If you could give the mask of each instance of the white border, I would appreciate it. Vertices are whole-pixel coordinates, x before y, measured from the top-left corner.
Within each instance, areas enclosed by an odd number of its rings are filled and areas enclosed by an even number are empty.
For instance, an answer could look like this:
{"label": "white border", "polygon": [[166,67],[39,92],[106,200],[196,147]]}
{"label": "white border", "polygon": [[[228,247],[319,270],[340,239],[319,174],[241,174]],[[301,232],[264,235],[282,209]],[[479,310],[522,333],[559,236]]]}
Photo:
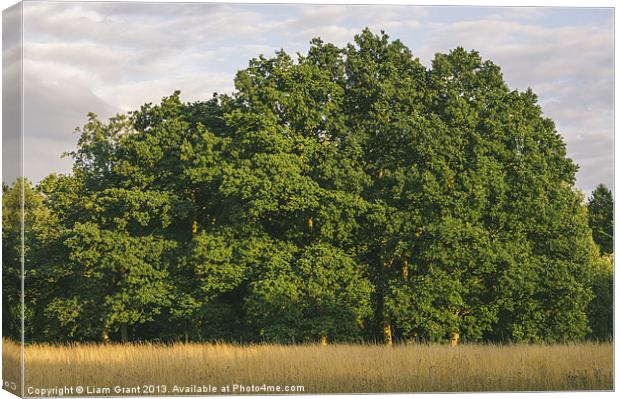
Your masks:
{"label": "white border", "polygon": [[[457,0],[442,1],[430,0],[417,1],[407,0],[390,0],[386,1],[374,0],[324,0],[302,1],[298,0],[278,1],[243,0],[239,1],[221,0],[211,0],[210,3],[240,3],[301,4],[369,4],[402,5],[449,6],[499,6],[504,7],[525,6],[588,7],[615,7],[619,2],[606,0],[572,1],[550,0],[539,1],[533,0],[505,0],[501,2],[488,0],[475,0],[471,1]],[[363,397],[387,397],[397,399],[409,399],[413,397],[422,399],[461,398],[519,398],[523,397],[541,399],[606,398],[615,398],[616,394],[612,392],[571,392],[549,393],[518,393],[485,393],[421,394],[367,394]],[[289,397],[313,399],[332,398],[352,399],[361,397],[359,395],[342,394],[344,395],[287,395]],[[620,178],[617,172],[615,160],[620,144],[619,140],[614,140],[614,187],[620,187]],[[614,133],[615,131],[615,116],[618,111],[618,105],[615,101],[619,92],[618,82],[614,79]],[[131,0],[135,2],[153,2],[176,3],[198,2],[200,1],[160,0]],[[616,43],[618,43],[618,33],[614,29],[614,78],[617,66],[617,58]],[[4,9],[18,2],[13,0],[0,0],[0,8]],[[614,302],[615,308],[614,319],[619,321],[618,299],[615,295]],[[0,399],[16,397],[0,388]],[[268,399],[275,396],[251,395],[252,398]],[[619,381],[617,370],[615,370],[614,387],[618,387]],[[614,339],[614,352],[618,353],[619,344],[617,339]],[[614,229],[614,236],[618,237],[618,223],[616,222]],[[614,277],[614,287],[618,287],[618,273]],[[149,398],[174,398],[173,396],[161,397],[150,396]],[[616,207],[614,218],[618,222],[618,213]],[[615,243],[614,253],[618,253],[617,241]],[[94,0],[79,0],[86,2],[97,2]],[[0,131],[2,117],[0,112]],[[178,398],[187,398],[187,396],[179,396]],[[237,398],[242,396],[230,395]],[[614,368],[616,363],[614,357]],[[618,190],[614,195],[618,195]]]}

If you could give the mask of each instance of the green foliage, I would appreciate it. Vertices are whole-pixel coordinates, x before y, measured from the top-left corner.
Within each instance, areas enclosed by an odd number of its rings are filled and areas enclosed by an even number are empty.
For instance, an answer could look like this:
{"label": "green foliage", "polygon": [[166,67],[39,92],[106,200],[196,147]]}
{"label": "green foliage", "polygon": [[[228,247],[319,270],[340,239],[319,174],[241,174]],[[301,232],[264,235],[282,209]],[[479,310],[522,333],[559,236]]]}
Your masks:
{"label": "green foliage", "polygon": [[[45,204],[43,195],[35,189],[27,179],[18,179],[10,187],[3,185],[3,222],[2,226],[3,266],[3,334],[16,340],[21,340],[21,328],[22,310],[24,321],[24,334],[28,341],[39,334],[39,311],[45,304],[43,297],[49,289],[46,279],[44,268],[48,262],[52,263],[62,256],[62,250],[58,246],[61,235],[56,216]],[[23,310],[21,300],[22,278],[25,289]]]}
{"label": "green foliage", "polygon": [[[122,324],[134,325],[151,321],[160,314],[163,308],[171,305],[170,290],[170,282],[167,267],[168,260],[166,254],[174,247],[174,243],[156,236],[131,236],[119,230],[100,230],[95,224],[77,224],[70,236],[65,242],[69,250],[69,262],[73,264],[76,271],[81,277],[79,281],[74,281],[73,298],[78,299],[79,307],[97,306],[96,313],[101,322],[96,324],[114,331]],[[95,309],[91,309],[87,316],[92,315]]]}
{"label": "green foliage", "polygon": [[22,262],[21,257],[22,251],[21,228],[22,220],[21,203],[23,190],[21,180],[16,180],[10,187],[3,183],[2,211],[2,302],[3,336],[9,337],[15,340],[21,340],[21,320],[22,316],[21,295],[22,272],[21,268]]}
{"label": "green foliage", "polygon": [[[179,93],[103,123],[92,113],[80,133],[72,175],[48,175],[28,197],[34,227],[26,232],[33,293],[31,339],[72,340],[129,339],[271,341],[275,342],[381,340],[386,330],[398,340],[419,339],[441,342],[457,331],[465,341],[557,342],[604,336],[609,331],[609,273],[603,272],[588,223],[610,234],[599,222],[608,222],[609,197],[601,190],[586,208],[574,186],[577,167],[566,155],[566,147],[553,122],[543,116],[533,91],[509,91],[497,65],[461,48],[434,57],[431,68],[425,68],[400,41],[365,30],[343,49],[314,38],[308,53],[294,59],[283,51],[253,60],[237,74],[233,96],[216,96],[205,102],[182,103]],[[3,235],[7,280],[15,281],[18,262],[17,191],[5,188],[7,228]],[[7,300],[8,311],[15,312],[16,303]]]}
{"label": "green foliage", "polygon": [[607,340],[613,338],[613,296],[614,292],[613,287],[613,255],[603,255],[598,261],[594,272],[593,287],[594,298],[591,302],[588,309],[591,331],[590,337],[599,340]]}
{"label": "green foliage", "polygon": [[613,222],[614,224],[613,212],[614,206],[612,192],[603,184],[597,186],[588,200],[588,218],[594,241],[598,244],[601,254],[609,254],[613,253]]}
{"label": "green foliage", "polygon": [[252,284],[246,304],[248,317],[259,329],[259,337],[268,341],[287,342],[318,341],[322,336],[326,336],[331,340],[347,341],[361,338],[364,321],[372,312],[370,297],[372,288],[368,281],[363,278],[353,259],[341,250],[326,244],[316,244],[307,247],[301,254],[287,253],[276,261],[268,264],[266,268]]}

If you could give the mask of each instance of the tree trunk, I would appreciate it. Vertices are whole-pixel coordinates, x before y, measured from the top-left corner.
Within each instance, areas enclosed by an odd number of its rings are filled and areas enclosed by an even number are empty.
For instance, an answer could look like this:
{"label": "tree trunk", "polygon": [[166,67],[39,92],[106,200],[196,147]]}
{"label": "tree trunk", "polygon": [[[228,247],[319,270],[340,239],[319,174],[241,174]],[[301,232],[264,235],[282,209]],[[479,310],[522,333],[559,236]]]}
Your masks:
{"label": "tree trunk", "polygon": [[375,305],[373,323],[373,334],[376,342],[381,342],[384,338],[383,330],[384,312],[384,299],[383,294],[381,289],[381,285],[380,281],[377,281],[375,295]]}
{"label": "tree trunk", "polygon": [[126,343],[128,339],[127,325],[128,324],[124,323],[120,325],[121,342]]}
{"label": "tree trunk", "polygon": [[189,334],[187,329],[188,328],[184,329],[184,339],[186,344],[189,343]]}
{"label": "tree trunk", "polygon": [[390,262],[385,261],[383,256],[379,253],[377,260],[376,280],[374,281],[375,285],[375,298],[374,323],[375,335],[377,342],[382,342],[390,346],[392,342],[392,333],[389,318],[386,314],[385,303],[386,281],[387,270],[390,266]]}
{"label": "tree trunk", "polygon": [[198,230],[198,223],[196,219],[196,191],[195,189],[191,189],[189,194],[191,199],[192,207],[194,212],[194,216],[192,221],[191,228],[192,235],[193,235],[197,234]]}
{"label": "tree trunk", "polygon": [[460,335],[458,331],[456,332],[452,332],[451,337],[451,341],[450,343],[451,347],[455,347],[458,345],[459,337]]}
{"label": "tree trunk", "polygon": [[390,321],[386,319],[383,325],[383,329],[384,343],[389,346],[392,346],[393,341],[392,334],[392,329]]}
{"label": "tree trunk", "polygon": [[104,328],[102,332],[101,338],[102,338],[103,343],[109,343],[110,341],[109,334],[109,330],[106,328]]}

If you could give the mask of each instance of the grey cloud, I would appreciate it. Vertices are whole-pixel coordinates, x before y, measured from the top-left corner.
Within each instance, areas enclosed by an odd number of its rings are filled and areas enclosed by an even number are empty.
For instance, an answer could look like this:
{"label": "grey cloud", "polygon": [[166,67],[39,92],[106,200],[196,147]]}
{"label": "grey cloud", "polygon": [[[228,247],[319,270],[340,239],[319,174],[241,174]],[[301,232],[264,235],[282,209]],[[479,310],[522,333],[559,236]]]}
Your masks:
{"label": "grey cloud", "polygon": [[61,154],[74,148],[78,137],[74,132],[75,128],[83,125],[86,121],[86,113],[90,111],[94,112],[105,119],[121,111],[121,110],[104,102],[98,97],[94,95],[90,89],[73,80],[68,79],[51,81],[30,75],[24,85],[24,171],[26,176],[36,182],[51,172],[66,172],[70,170],[71,162],[67,159],[61,159]]}
{"label": "grey cloud", "polygon": [[21,3],[3,11],[3,23],[2,30],[3,42],[2,47],[3,61],[2,124],[3,139],[2,154],[2,181],[9,184],[22,175],[21,165],[22,143],[21,108],[22,93],[21,88],[21,69],[22,65],[21,54]]}
{"label": "grey cloud", "polygon": [[[24,175],[32,181],[36,183],[51,173],[56,172],[65,173],[71,170],[72,164],[72,160],[68,157],[60,157],[65,152],[71,150],[74,146],[73,140],[69,144],[66,140],[60,141],[48,138],[42,138],[28,137],[24,139]],[[55,165],[51,170],[50,165]]]}
{"label": "grey cloud", "polygon": [[[29,108],[37,111],[40,121],[33,131],[41,133],[44,127],[61,126],[50,133],[75,141],[66,131],[84,122],[86,111],[99,110],[104,114],[134,108],[145,102],[155,102],[175,89],[181,89],[184,100],[208,99],[213,91],[224,92],[231,91],[235,70],[245,67],[249,59],[282,48],[292,54],[307,49],[309,40],[317,36],[340,45],[347,43],[366,25],[377,31],[382,28],[393,38],[400,38],[427,66],[435,52],[445,52],[459,45],[479,50],[484,58],[491,59],[501,66],[507,81],[512,88],[532,87],[538,94],[544,113],[555,120],[559,131],[566,139],[569,153],[581,166],[577,184],[587,192],[601,181],[612,187],[613,139],[613,50],[612,19],[605,25],[550,27],[539,22],[553,13],[549,8],[499,8],[483,20],[438,23],[431,20],[433,7],[340,6],[126,3],[103,2],[99,3],[28,3],[25,70],[31,75],[42,78],[41,87],[28,95],[39,96]],[[61,109],[54,102],[60,103],[76,112]]]}
{"label": "grey cloud", "polygon": [[108,118],[122,110],[104,102],[87,87],[75,81],[69,79],[50,82],[43,78],[31,76],[29,80],[24,83],[24,129],[28,137],[45,138],[61,140],[71,134],[76,128],[84,123],[88,112],[93,112],[104,118]]}

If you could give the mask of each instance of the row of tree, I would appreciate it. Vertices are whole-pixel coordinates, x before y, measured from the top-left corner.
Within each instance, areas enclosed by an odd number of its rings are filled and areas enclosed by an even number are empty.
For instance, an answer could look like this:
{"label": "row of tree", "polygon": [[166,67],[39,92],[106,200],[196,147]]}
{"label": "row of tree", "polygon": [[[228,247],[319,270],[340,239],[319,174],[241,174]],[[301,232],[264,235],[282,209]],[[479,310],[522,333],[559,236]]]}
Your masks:
{"label": "row of tree", "polygon": [[599,254],[611,252],[613,216],[605,213],[614,203],[603,186],[588,209],[574,185],[577,167],[566,155],[565,145],[553,122],[542,115],[533,91],[509,91],[498,66],[460,48],[434,57],[431,68],[425,68],[400,41],[365,30],[343,49],[314,38],[308,53],[294,59],[281,50],[273,58],[258,57],[235,76],[235,93],[193,103],[180,102],[179,93],[103,123],[92,113],[80,134],[71,175],[50,174],[35,187],[26,181],[3,187],[3,222],[4,336],[19,338],[20,220],[21,196],[25,198],[25,335],[27,341],[202,340],[297,342],[325,340],[338,341],[446,340],[458,335],[468,341],[558,342],[611,336],[612,257]]}

